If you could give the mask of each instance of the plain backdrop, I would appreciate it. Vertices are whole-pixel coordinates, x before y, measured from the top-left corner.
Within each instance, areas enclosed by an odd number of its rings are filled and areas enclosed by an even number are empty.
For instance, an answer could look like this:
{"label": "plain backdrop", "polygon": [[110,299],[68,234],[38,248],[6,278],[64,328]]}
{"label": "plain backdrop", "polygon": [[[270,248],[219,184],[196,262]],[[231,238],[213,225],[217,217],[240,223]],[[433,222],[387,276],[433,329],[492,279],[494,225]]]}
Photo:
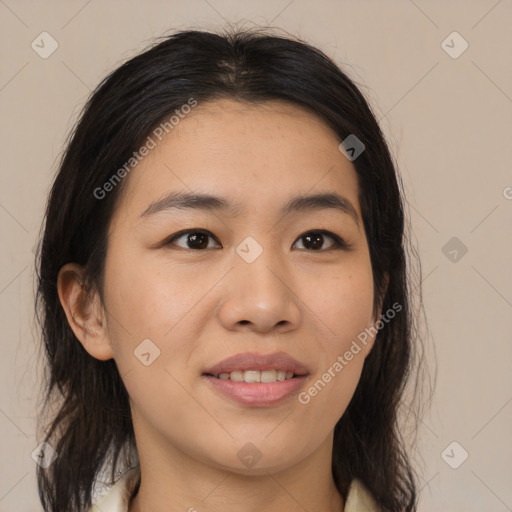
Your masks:
{"label": "plain backdrop", "polygon": [[217,29],[228,21],[279,27],[318,46],[336,61],[363,89],[388,139],[405,185],[412,232],[421,259],[424,300],[432,348],[427,354],[432,365],[437,358],[437,382],[431,412],[420,423],[422,457],[417,466],[423,477],[419,511],[503,512],[512,510],[512,374],[511,370],[512,264],[512,0],[438,1],[275,0],[63,1],[39,2],[0,0],[0,106],[1,110],[0,277],[1,342],[0,347],[0,512],[40,511],[32,452],[36,449],[35,412],[41,384],[38,335],[34,320],[34,246],[40,230],[44,206],[64,141],[88,95],[107,73],[145,47],[153,37],[181,28]]}

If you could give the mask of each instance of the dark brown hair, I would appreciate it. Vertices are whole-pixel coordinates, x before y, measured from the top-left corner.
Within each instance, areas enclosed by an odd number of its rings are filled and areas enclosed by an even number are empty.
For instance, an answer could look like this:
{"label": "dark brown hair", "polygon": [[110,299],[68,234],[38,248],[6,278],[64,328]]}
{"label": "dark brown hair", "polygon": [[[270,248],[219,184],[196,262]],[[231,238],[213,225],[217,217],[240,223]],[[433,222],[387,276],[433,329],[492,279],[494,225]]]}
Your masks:
{"label": "dark brown hair", "polygon": [[[227,30],[221,34],[197,30],[183,31],[161,38],[142,53],[124,63],[103,80],[90,97],[69,139],[48,199],[43,232],[36,257],[37,279],[36,310],[41,329],[48,374],[39,421],[45,425],[44,439],[58,452],[58,458],[47,468],[37,467],[39,494],[45,512],[84,512],[91,504],[93,487],[102,467],[110,468],[113,482],[115,468],[130,465],[130,457],[121,458],[122,453],[134,453],[135,443],[128,397],[114,360],[100,361],[90,356],[75,336],[68,323],[57,293],[57,276],[61,266],[72,261],[84,267],[85,286],[102,294],[104,262],[108,247],[108,226],[126,178],[100,200],[95,193],[131,157],[157,125],[193,97],[199,103],[224,97],[253,104],[278,99],[312,111],[330,125],[341,141],[352,134],[365,144],[365,150],[354,162],[359,184],[359,197],[372,265],[375,294],[375,309],[389,310],[397,302],[403,309],[378,332],[374,347],[366,359],[358,385],[347,409],[335,426],[332,465],[333,477],[339,491],[345,498],[352,478],[362,479],[384,512],[415,511],[417,504],[417,482],[399,425],[398,412],[420,343],[409,287],[412,276],[406,260],[407,246],[402,185],[378,122],[357,86],[331,59],[314,47],[293,37],[271,34],[263,30]],[[421,377],[420,364],[414,371],[416,397]]]}

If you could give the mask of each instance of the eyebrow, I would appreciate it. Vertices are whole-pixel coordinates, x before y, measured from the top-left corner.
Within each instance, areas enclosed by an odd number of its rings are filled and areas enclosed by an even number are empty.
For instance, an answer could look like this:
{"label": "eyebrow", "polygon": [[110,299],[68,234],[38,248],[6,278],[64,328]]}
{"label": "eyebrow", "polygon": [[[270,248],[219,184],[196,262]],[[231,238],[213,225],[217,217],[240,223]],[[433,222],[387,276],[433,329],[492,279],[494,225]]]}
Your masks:
{"label": "eyebrow", "polygon": [[[244,211],[239,203],[232,203],[224,198],[208,194],[186,193],[173,192],[161,199],[153,202],[141,213],[140,218],[144,218],[162,212],[173,209],[182,210],[197,210],[213,212],[222,210],[225,211],[230,211],[233,216],[238,216]],[[336,193],[328,192],[309,195],[303,194],[293,197],[282,206],[279,213],[282,217],[294,212],[302,212],[315,210],[332,209],[337,210],[352,217],[359,229],[359,218],[356,210],[352,203],[346,198]]]}

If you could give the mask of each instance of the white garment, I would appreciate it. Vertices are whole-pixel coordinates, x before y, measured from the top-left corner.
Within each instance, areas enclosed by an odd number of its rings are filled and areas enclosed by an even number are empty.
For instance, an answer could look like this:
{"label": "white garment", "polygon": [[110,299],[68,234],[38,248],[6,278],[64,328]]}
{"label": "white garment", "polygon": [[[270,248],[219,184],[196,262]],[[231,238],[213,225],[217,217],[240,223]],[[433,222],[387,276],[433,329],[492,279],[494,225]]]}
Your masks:
{"label": "white garment", "polygon": [[[140,477],[140,466],[136,466],[125,473],[121,477],[99,501],[89,509],[89,512],[127,512],[129,502]],[[353,479],[350,485],[345,507],[343,512],[379,512],[379,509],[371,494],[361,481],[357,479]]]}

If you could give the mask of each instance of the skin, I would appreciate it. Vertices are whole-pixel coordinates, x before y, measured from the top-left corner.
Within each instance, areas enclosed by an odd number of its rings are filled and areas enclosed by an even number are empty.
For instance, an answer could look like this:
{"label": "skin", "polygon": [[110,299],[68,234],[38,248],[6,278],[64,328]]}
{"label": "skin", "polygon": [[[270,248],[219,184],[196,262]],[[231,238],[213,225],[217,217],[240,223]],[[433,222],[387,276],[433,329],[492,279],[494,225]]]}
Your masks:
{"label": "skin", "polygon": [[[365,347],[305,406],[295,396],[268,407],[243,406],[215,393],[201,375],[210,366],[236,353],[284,351],[308,366],[309,375],[300,391],[305,391],[349,349],[356,336],[380,317],[372,317],[373,293],[372,269],[358,198],[357,175],[352,163],[337,149],[340,141],[332,130],[313,113],[282,102],[250,105],[224,99],[198,105],[131,173],[110,224],[103,305],[97,292],[87,301],[80,285],[79,267],[71,263],[60,269],[58,291],[72,329],[91,356],[101,360],[114,358],[128,392],[142,475],[140,490],[129,506],[129,512],[163,512],[194,509],[201,511],[341,511],[345,506],[331,475],[333,429],[352,398],[374,338],[370,336]],[[225,211],[166,211],[141,219],[140,214],[152,203],[172,191],[212,193],[240,203],[244,210],[237,216]],[[360,222],[337,210],[327,209],[293,213],[281,218],[277,210],[293,195],[335,191],[352,202]],[[212,232],[207,248],[192,249],[185,235],[166,246],[161,244],[179,230],[199,228]],[[327,234],[320,249],[312,249],[303,236],[308,230],[327,229],[351,244],[351,250],[339,249]],[[249,235],[264,249],[261,255],[249,265],[234,250]],[[159,348],[161,354],[147,367],[134,355],[134,349],[147,338]],[[245,467],[236,453],[250,441],[263,456],[253,468]]]}

